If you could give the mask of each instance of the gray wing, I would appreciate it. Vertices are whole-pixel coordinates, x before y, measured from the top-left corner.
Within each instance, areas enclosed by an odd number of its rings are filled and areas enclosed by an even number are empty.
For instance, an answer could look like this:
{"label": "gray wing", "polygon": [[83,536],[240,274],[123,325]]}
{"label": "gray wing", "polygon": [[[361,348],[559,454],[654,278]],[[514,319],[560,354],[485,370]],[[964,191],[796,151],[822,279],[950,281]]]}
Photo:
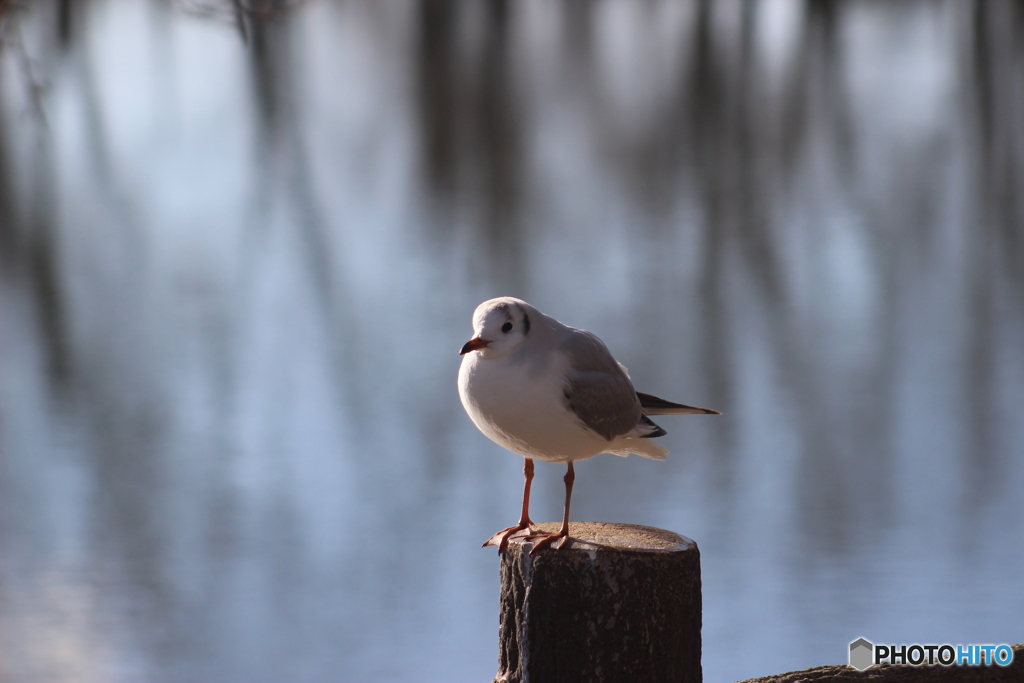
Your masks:
{"label": "gray wing", "polygon": [[566,378],[564,393],[570,408],[585,425],[609,441],[629,433],[636,428],[642,417],[640,402],[628,377],[600,339],[588,332],[574,329],[558,347],[568,357],[570,365]]}

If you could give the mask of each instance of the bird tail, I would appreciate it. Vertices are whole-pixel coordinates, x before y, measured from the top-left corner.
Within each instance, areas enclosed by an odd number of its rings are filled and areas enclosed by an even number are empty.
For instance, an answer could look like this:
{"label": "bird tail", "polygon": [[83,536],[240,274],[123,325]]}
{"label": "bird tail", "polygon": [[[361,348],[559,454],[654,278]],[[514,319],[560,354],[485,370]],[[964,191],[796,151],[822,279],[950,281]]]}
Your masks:
{"label": "bird tail", "polygon": [[669,451],[647,438],[628,438],[618,440],[613,448],[607,451],[616,455],[623,457],[633,454],[648,458],[659,460],[664,460]]}
{"label": "bird tail", "polygon": [[631,445],[631,450],[638,455],[648,458],[658,460],[664,460],[669,451],[661,446],[647,439],[639,439],[636,444]]}
{"label": "bird tail", "polygon": [[689,406],[675,403],[644,393],[636,392],[639,399],[644,415],[651,415],[688,414],[709,414],[720,415],[721,413],[715,410]]}

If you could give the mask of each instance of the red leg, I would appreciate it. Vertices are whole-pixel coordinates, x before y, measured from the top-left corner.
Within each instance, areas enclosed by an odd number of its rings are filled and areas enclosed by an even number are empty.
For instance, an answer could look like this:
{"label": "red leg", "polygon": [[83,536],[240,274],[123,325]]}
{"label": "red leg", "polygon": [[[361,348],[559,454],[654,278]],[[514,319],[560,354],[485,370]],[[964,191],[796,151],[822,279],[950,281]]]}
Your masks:
{"label": "red leg", "polygon": [[[575,477],[573,463],[569,461],[567,472],[564,478],[566,493],[562,525],[559,531],[555,534],[545,534],[531,535],[526,538],[531,539],[538,539],[531,551],[531,556],[535,554],[542,548],[548,545],[559,549],[565,546],[569,531],[569,515],[572,489]],[[562,539],[557,546],[552,545],[557,539]]]}
{"label": "red leg", "polygon": [[534,474],[534,461],[526,457],[524,465],[524,473],[525,481],[522,508],[520,519],[516,526],[509,527],[496,533],[484,543],[482,547],[490,545],[498,545],[499,554],[504,554],[510,537],[521,530],[529,530],[532,523],[528,515],[532,479]]}

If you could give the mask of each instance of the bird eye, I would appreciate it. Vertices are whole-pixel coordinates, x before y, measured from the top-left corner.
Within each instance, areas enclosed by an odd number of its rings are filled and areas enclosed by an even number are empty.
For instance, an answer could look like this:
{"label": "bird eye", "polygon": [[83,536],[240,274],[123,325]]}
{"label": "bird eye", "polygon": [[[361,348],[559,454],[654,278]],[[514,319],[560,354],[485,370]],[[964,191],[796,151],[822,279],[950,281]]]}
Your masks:
{"label": "bird eye", "polygon": [[504,333],[507,333],[511,331],[514,325],[510,322],[505,322],[500,330]]}

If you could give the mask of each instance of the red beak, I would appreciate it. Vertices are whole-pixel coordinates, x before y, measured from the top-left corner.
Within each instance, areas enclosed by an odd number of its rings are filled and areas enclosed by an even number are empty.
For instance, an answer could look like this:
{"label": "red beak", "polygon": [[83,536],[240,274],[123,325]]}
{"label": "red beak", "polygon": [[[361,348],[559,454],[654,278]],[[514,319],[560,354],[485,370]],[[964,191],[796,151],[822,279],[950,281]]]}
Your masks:
{"label": "red beak", "polygon": [[460,356],[472,351],[487,347],[491,342],[480,337],[476,337],[465,343],[460,352]]}

